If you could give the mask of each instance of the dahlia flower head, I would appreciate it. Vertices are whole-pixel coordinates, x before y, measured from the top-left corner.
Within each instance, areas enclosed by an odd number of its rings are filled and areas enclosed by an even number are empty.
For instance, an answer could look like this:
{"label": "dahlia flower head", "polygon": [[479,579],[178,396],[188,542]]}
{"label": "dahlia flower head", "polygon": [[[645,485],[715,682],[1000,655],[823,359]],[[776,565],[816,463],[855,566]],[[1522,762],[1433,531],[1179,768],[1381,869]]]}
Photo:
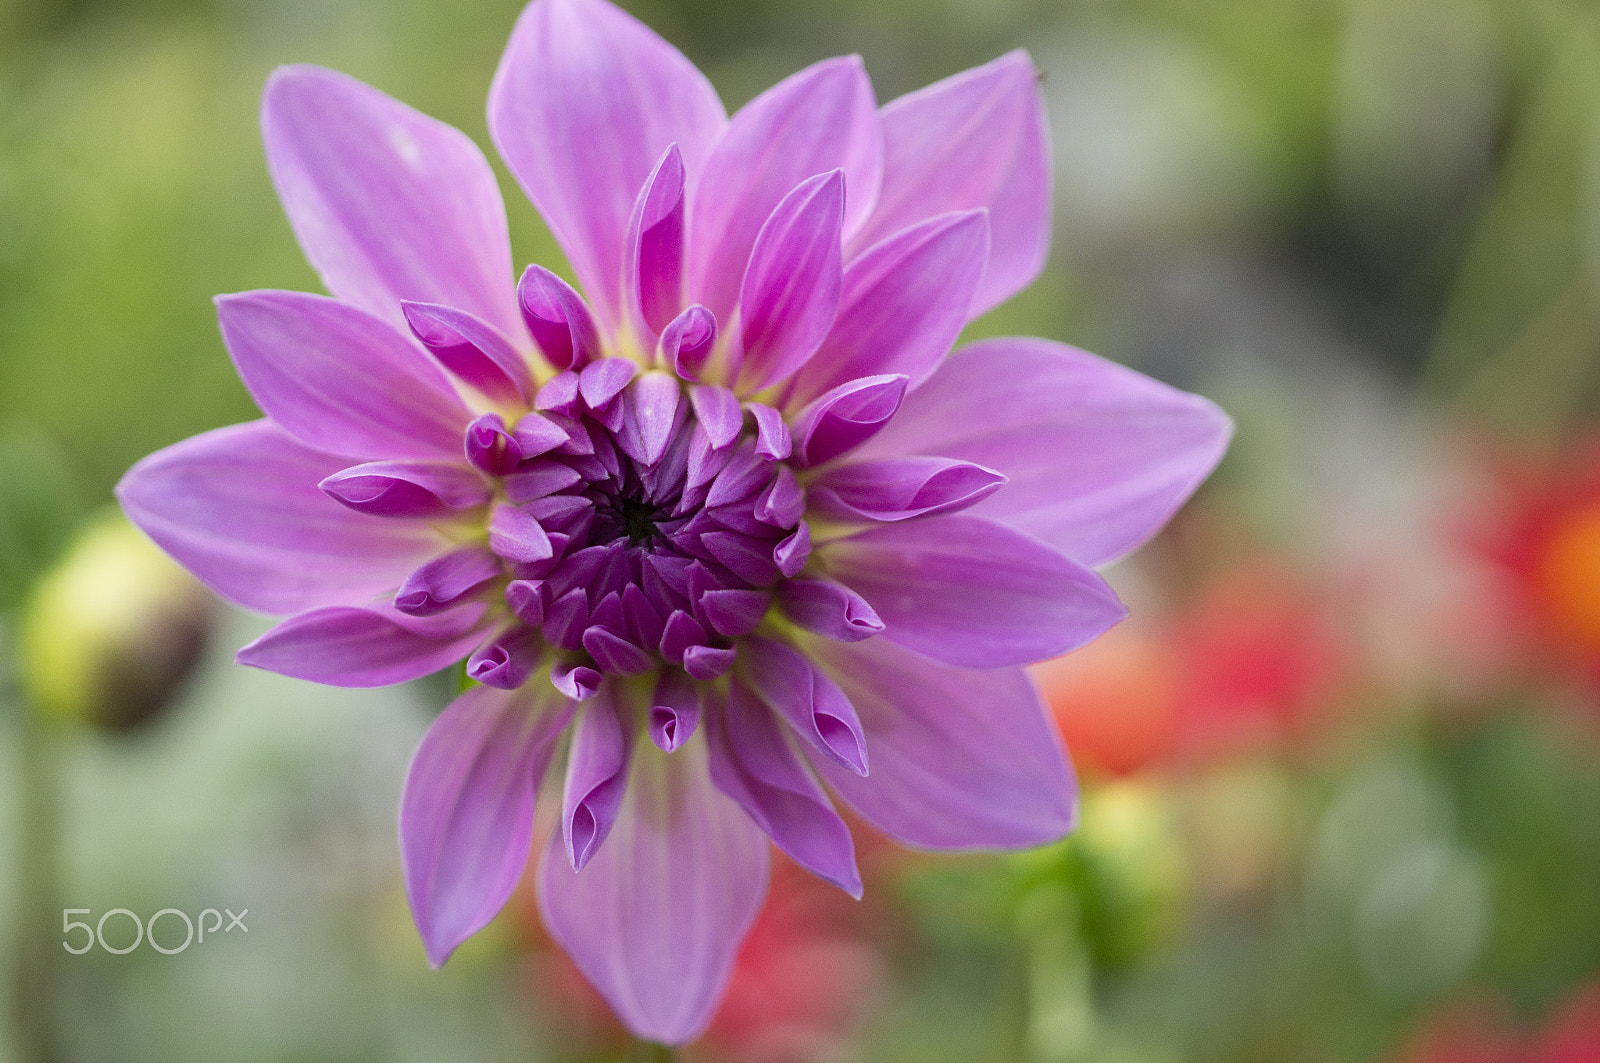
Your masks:
{"label": "dahlia flower head", "polygon": [[332,296],[254,290],[217,299],[222,339],[265,419],[196,436],[138,462],[117,489],[127,515],[227,600],[286,619],[238,652],[239,662],[326,684],[377,687],[464,663],[469,686],[431,725],[414,756],[400,800],[399,831],[407,898],[434,966],[501,909],[528,863],[543,782],[565,772],[536,887],[547,929],[635,1033],[670,1044],[694,1037],[711,1015],[766,887],[771,842],[806,869],[858,896],[862,885],[838,799],[886,834],[926,849],[1022,848],[1060,837],[1075,821],[1075,781],[1024,666],[1088,642],[1125,613],[1095,568],[1131,550],[1162,524],[1221,458],[1231,425],[1212,404],[1056,342],[1001,338],[950,351],[963,325],[1027,285],[1041,268],[1049,241],[1050,153],[1035,69],[1019,51],[880,107],[858,57],[825,60],[784,80],[729,117],[708,80],[672,46],[606,0],[537,0],[521,14],[490,90],[487,125],[501,155],[563,249],[579,286],[536,264],[515,280],[501,194],[487,160],[466,136],[347,76],[310,66],[278,69],[266,85],[261,118],[270,173],[299,242]]}

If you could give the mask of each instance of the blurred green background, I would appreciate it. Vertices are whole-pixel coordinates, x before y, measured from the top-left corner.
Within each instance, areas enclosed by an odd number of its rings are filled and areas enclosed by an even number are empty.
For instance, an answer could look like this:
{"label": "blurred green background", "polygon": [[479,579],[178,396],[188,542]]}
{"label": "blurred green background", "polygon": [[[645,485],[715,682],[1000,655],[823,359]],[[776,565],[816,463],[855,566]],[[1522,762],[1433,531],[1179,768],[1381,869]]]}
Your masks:
{"label": "blurred green background", "polygon": [[[1097,646],[1039,671],[1086,787],[1080,834],[1042,853],[949,859],[903,854],[859,831],[869,883],[859,908],[784,872],[712,1031],[683,1058],[751,1062],[1392,1061],[1581,1063],[1600,1054],[1600,450],[1600,6],[1560,0],[629,0],[626,5],[705,69],[731,110],[798,67],[837,53],[862,53],[882,101],[1020,46],[1040,66],[1056,148],[1056,234],[1049,268],[1033,287],[971,329],[1067,340],[1214,398],[1240,427],[1223,470],[1161,539],[1110,574],[1135,616]],[[0,797],[0,945],[10,997],[0,1058],[139,1061],[485,1060],[598,1061],[643,1058],[543,938],[527,897],[437,974],[427,971],[401,895],[392,820],[409,751],[448,693],[437,684],[352,693],[233,667],[230,653],[266,623],[211,604],[103,512],[114,482],[140,456],[197,432],[257,415],[216,337],[211,295],[259,287],[317,289],[274,199],[256,134],[259,88],[275,64],[312,61],[341,69],[463,129],[487,149],[483,101],[518,0],[0,0]],[[178,952],[61,952],[59,908],[249,912],[246,925]],[[564,267],[539,219],[502,170],[516,259]],[[119,948],[134,932],[120,915],[103,932]]]}

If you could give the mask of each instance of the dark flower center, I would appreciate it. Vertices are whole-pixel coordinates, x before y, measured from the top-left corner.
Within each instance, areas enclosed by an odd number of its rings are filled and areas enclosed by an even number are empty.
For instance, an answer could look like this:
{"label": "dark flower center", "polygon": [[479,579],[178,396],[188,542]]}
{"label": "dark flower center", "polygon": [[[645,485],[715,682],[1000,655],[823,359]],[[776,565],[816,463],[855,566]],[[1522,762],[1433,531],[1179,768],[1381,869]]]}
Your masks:
{"label": "dark flower center", "polygon": [[659,536],[656,522],[667,516],[661,508],[648,499],[619,495],[601,504],[597,513],[596,539],[602,540],[608,537],[615,539],[626,538],[630,547],[649,547]]}
{"label": "dark flower center", "polygon": [[646,396],[638,379],[591,407],[576,387],[568,387],[563,401],[535,415],[562,429],[567,441],[550,447],[549,426],[521,420],[517,431],[546,447],[532,457],[504,463],[504,497],[489,538],[510,581],[504,592],[513,623],[469,661],[468,674],[485,683],[509,685],[523,681],[545,645],[557,651],[551,678],[571,697],[593,692],[603,674],[641,674],[665,664],[701,681],[716,678],[732,666],[736,640],[758,627],[772,600],[774,586],[799,573],[811,549],[798,484],[779,453],[763,453],[761,430],[743,429],[714,448],[687,398],[662,404],[659,386]]}

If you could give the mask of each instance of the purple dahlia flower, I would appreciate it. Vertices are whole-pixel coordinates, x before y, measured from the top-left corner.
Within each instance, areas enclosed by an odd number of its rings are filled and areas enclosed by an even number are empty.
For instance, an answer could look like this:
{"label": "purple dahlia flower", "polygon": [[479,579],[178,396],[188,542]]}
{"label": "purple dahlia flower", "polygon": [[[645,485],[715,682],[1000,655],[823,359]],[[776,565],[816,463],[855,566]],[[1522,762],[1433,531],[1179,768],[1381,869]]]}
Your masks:
{"label": "purple dahlia flower", "polygon": [[400,803],[400,837],[408,899],[435,966],[503,907],[531,853],[536,795],[557,756],[564,762],[560,815],[537,876],[548,929],[635,1032],[667,1043],[690,1039],[710,1017],[766,885],[770,841],[803,866],[855,896],[862,890],[851,839],[834,798],[906,844],[937,849],[1029,846],[1059,837],[1074,823],[1074,779],[1022,665],[1083,645],[1125,614],[1095,570],[1151,536],[1219,461],[1231,428],[1215,406],[1067,346],[1036,339],[988,340],[948,353],[963,325],[1028,284],[1048,248],[1050,156],[1033,65],[1017,52],[880,107],[857,57],[826,60],[783,81],[729,118],[710,84],[679,52],[605,0],[537,0],[522,14],[491,88],[488,124],[500,152],[564,249],[583,291],[535,264],[514,284],[503,206],[490,166],[467,137],[346,76],[309,66],[278,70],[266,86],[262,121],[270,172],[301,245],[334,297],[261,290],[218,299],[222,338],[266,419],[203,434],[140,461],[118,488],[127,515],[226,599],[288,618],[239,652],[240,662],[323,683],[363,687],[410,680],[463,660],[472,685],[433,724],[416,752]]}

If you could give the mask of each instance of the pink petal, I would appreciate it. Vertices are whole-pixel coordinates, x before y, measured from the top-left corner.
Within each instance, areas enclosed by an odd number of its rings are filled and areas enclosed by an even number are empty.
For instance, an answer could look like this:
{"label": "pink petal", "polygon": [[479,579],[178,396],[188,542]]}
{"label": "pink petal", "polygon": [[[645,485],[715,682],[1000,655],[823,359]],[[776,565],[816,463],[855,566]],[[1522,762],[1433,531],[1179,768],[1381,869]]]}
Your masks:
{"label": "pink petal", "polygon": [[807,497],[818,513],[842,521],[897,521],[959,511],[971,507],[1001,488],[1007,482],[1004,475],[983,466],[948,458],[912,457],[846,463],[826,470],[813,481]]}
{"label": "pink petal", "polygon": [[991,241],[988,263],[966,316],[975,318],[1030,284],[1045,263],[1050,238],[1051,154],[1038,76],[1027,53],[1018,51],[895,100],[881,110],[885,149],[884,176],[874,215],[851,243],[852,253],[939,213],[985,207],[990,215]]}
{"label": "pink petal", "polygon": [[[517,297],[523,319],[545,360],[558,369],[581,369],[591,360],[600,356],[602,348],[596,324],[588,306],[580,295],[564,280],[544,267],[532,263],[525,270],[518,284]],[[536,403],[539,409],[554,409],[559,403],[547,396],[548,383],[537,395]]]}
{"label": "pink petal", "polygon": [[530,412],[517,419],[511,431],[520,459],[526,460],[540,456],[567,445],[570,441],[568,430],[547,417],[535,412]]}
{"label": "pink petal", "polygon": [[793,446],[792,436],[780,412],[772,407],[760,402],[751,402],[746,405],[755,420],[757,428],[757,454],[778,461],[786,459],[791,455]]}
{"label": "pink petal", "polygon": [[883,637],[945,663],[967,668],[990,668],[1036,662],[1082,646],[1125,617],[1127,611],[1099,575],[1032,538],[991,521],[963,514],[884,525],[819,547],[829,574],[862,595],[887,625]]}
{"label": "pink petal", "polygon": [[465,670],[467,678],[483,685],[505,690],[517,690],[525,684],[545,657],[545,647],[536,629],[516,624],[477,648],[467,660]]}
{"label": "pink petal", "polygon": [[317,486],[332,499],[355,511],[376,516],[410,518],[445,517],[458,511],[486,504],[490,499],[489,486],[472,469],[455,462],[410,460],[369,462],[339,471],[323,479]]}
{"label": "pink petal", "polygon": [[598,411],[608,406],[623,390],[639,371],[639,365],[630,359],[618,357],[606,357],[593,362],[586,366],[580,374],[579,381],[580,394],[591,410]]}
{"label": "pink petal", "polygon": [[704,307],[696,304],[688,307],[664,327],[657,345],[657,356],[661,364],[671,368],[679,378],[688,381],[699,381],[701,372],[715,350],[717,334],[717,323],[714,316]]}
{"label": "pink petal", "polygon": [[754,630],[765,616],[771,601],[771,595],[766,591],[740,588],[710,590],[702,594],[697,604],[711,627],[721,634],[730,638],[737,638]]}
{"label": "pink petal", "polygon": [[602,627],[590,627],[583,632],[581,644],[604,670],[609,674],[636,675],[649,671],[655,663],[647,651],[613,632]]}
{"label": "pink petal", "polygon": [[578,720],[568,761],[563,800],[562,829],[566,844],[566,855],[574,871],[580,871],[599,850],[613,826],[623,802],[627,780],[631,744],[615,702],[617,683],[602,688],[600,696],[588,702]]}
{"label": "pink petal", "polygon": [[263,411],[278,425],[309,447],[358,459],[458,458],[462,433],[471,416],[440,369],[404,335],[384,321],[349,304],[319,296],[287,291],[257,291],[216,298],[222,336],[241,378]]}
{"label": "pink petal", "polygon": [[753,517],[778,529],[793,528],[805,511],[805,494],[791,468],[786,464],[780,465],[772,482],[762,492],[756,501]]}
{"label": "pink petal", "polygon": [[790,644],[752,635],[744,641],[740,654],[741,676],[752,690],[803,738],[828,759],[863,777],[868,773],[867,752],[857,714],[835,683]]}
{"label": "pink petal", "polygon": [[597,695],[603,682],[603,677],[595,670],[579,663],[570,662],[559,662],[552,667],[551,678],[553,688],[578,701],[584,701]]}
{"label": "pink petal", "polygon": [[123,477],[116,494],[127,516],[166,551],[223,597],[247,608],[280,615],[342,602],[361,601],[395,588],[416,567],[446,548],[447,542],[424,524],[365,516],[340,505],[317,488],[318,481],[342,468],[347,461],[305,448],[267,420],[207,432],[144,458]]}
{"label": "pink petal", "polygon": [[630,384],[626,393],[627,403],[623,433],[616,440],[631,456],[647,465],[656,465],[663,456],[674,433],[685,420],[685,411],[681,409],[682,390],[676,378],[664,372],[651,371],[643,374]]}
{"label": "pink petal", "polygon": [[261,120],[269,170],[303,251],[332,294],[403,329],[402,300],[449,305],[477,316],[520,344],[527,341],[512,298],[511,257],[504,208],[492,169],[470,138],[341,73],[310,66],[290,66],[274,71],[264,91]]}
{"label": "pink petal", "polygon": [[738,946],[756,914],[766,890],[769,858],[766,839],[740,808],[711,785],[704,738],[697,734],[670,756],[643,742],[635,748],[626,797],[607,842],[580,873],[572,870],[559,835],[553,835],[538,872],[538,897],[544,925],[625,1023],[637,1036],[674,1045],[693,1039],[705,1026],[722,996]]}
{"label": "pink petal", "polygon": [[[506,602],[513,615],[532,627],[541,627],[544,619],[544,612],[550,591],[544,581],[535,579],[517,579],[509,582],[505,589]],[[498,557],[494,561],[498,568]]]}
{"label": "pink petal", "polygon": [[806,405],[793,417],[794,461],[800,467],[819,465],[851,450],[879,432],[894,416],[905,396],[908,380],[906,376],[894,374],[859,378],[834,387]]}
{"label": "pink petal", "polygon": [[681,610],[674,610],[668,617],[664,625],[659,647],[662,657],[670,662],[681,662],[686,651],[693,646],[707,644],[710,640],[703,626],[690,614]]}
{"label": "pink petal", "polygon": [[535,389],[527,360],[508,338],[490,324],[464,311],[448,306],[410,301],[401,303],[404,317],[412,333],[444,368],[494,401],[524,403],[533,397]]}
{"label": "pink petal", "polygon": [[684,197],[685,177],[681,154],[675,144],[668,147],[640,190],[628,223],[624,294],[635,329],[650,342],[683,310]]}
{"label": "pink petal", "polygon": [[928,383],[912,394],[887,429],[860,450],[860,458],[932,453],[991,466],[1009,477],[1007,485],[972,511],[1032,533],[1083,564],[1100,566],[1127,554],[1155,533],[1211,472],[1226,449],[1233,426],[1212,403],[1066,345],[1028,338],[987,340],[959,350]]}
{"label": "pink petal", "polygon": [[512,171],[562,247],[606,328],[614,329],[621,318],[626,225],[637,194],[668,145],[678,144],[687,173],[697,174],[708,147],[725,123],[725,112],[708,80],[679,52],[631,16],[603,0],[535,0],[520,16],[490,88],[488,119],[491,136]]}
{"label": "pink petal", "polygon": [[818,352],[795,377],[788,399],[792,409],[843,383],[872,375],[905,374],[914,388],[932,374],[949,351],[967,319],[966,310],[988,252],[987,221],[982,211],[940,215],[877,244],[851,262],[844,272],[844,291],[832,329]]}
{"label": "pink petal", "polygon": [[697,645],[689,647],[684,653],[683,660],[684,670],[693,678],[708,682],[721,676],[729,670],[736,659],[737,651],[733,649]]}
{"label": "pink petal", "polygon": [[508,499],[518,504],[535,502],[582,481],[583,477],[569,465],[553,460],[523,462],[517,470],[505,476],[503,481]]}
{"label": "pink petal", "polygon": [[773,560],[784,577],[793,578],[801,572],[809,558],[812,548],[809,525],[803,519],[789,535],[773,549]]}
{"label": "pink petal", "polygon": [[780,573],[764,544],[743,534],[728,532],[708,532],[700,536],[701,546],[719,563],[753,586],[768,586],[778,580]]}
{"label": "pink petal", "polygon": [[558,738],[572,714],[572,704],[552,690],[535,685],[516,692],[477,687],[461,695],[433,722],[413,757],[401,797],[399,831],[407,897],[431,965],[438,969],[460,943],[486,925],[505,904],[526,867],[532,841],[536,795]]}
{"label": "pink petal", "polygon": [[648,716],[648,732],[653,743],[664,752],[672,753],[682,746],[697,730],[703,712],[702,688],[683,673],[674,669],[664,669],[656,687]]}
{"label": "pink petal", "polygon": [[855,592],[832,581],[817,579],[792,579],[780,584],[777,590],[777,599],[786,617],[807,630],[836,641],[851,642],[861,641],[883,632],[886,626],[868,602]]}
{"label": "pink petal", "polygon": [[691,289],[697,298],[724,319],[733,309],[757,233],[780,201],[805,179],[837,169],[842,171],[848,195],[844,219],[845,231],[854,231],[867,217],[875,201],[882,168],[882,141],[872,88],[858,56],[827,59],[797,73],[755,98],[734,116],[710,153],[694,197],[691,236]]}
{"label": "pink petal", "polygon": [[739,447],[727,465],[718,475],[705,500],[705,506],[712,508],[755,497],[772,478],[772,462],[757,453],[754,443],[747,441]]}
{"label": "pink petal", "polygon": [[[732,463],[738,449],[730,444],[714,449],[708,435],[707,425],[702,423],[696,425],[691,433],[687,461],[686,493],[674,512],[681,515],[693,509],[704,500],[706,486],[717,478],[726,467]],[[737,438],[737,425],[732,431],[733,437]]]}
{"label": "pink petal", "polygon": [[710,770],[716,787],[740,805],[781,850],[812,872],[858,899],[863,891],[851,834],[767,707],[736,678],[730,686],[726,711],[711,731]]}
{"label": "pink petal", "polygon": [[408,616],[388,607],[326,607],[302,613],[283,621],[236,653],[236,662],[296,678],[342,687],[377,687],[419,678],[464,659],[489,633],[481,621],[484,611],[482,605],[468,605],[437,616],[422,618]]}
{"label": "pink petal", "polygon": [[[566,418],[571,436],[568,446],[579,445],[588,440],[587,432],[571,419],[579,399],[579,373],[570,369],[560,371],[540,386],[535,398],[534,409]],[[571,357],[571,342],[566,345],[568,356]],[[588,453],[593,453],[592,441],[589,441]],[[541,348],[549,358],[548,349],[541,344]],[[537,267],[529,266],[529,274]],[[562,329],[566,329],[563,318]],[[554,322],[544,322],[548,326]]]}
{"label": "pink petal", "polygon": [[779,203],[758,233],[745,272],[739,300],[743,356],[738,376],[738,389],[747,396],[788,378],[811,358],[828,333],[839,307],[843,280],[840,241],[844,202],[843,172],[836,170],[805,180]]}
{"label": "pink petal", "polygon": [[714,449],[725,447],[737,438],[743,426],[743,411],[736,396],[729,389],[714,385],[694,385],[689,390],[690,398],[699,426],[704,429],[710,447]]}
{"label": "pink petal", "polygon": [[433,616],[454,607],[502,575],[501,559],[481,545],[467,545],[436,557],[410,574],[394,596],[395,609],[412,616]]}
{"label": "pink petal", "polygon": [[499,413],[489,412],[476,417],[468,426],[464,434],[464,454],[472,467],[489,476],[504,476],[516,470],[523,457],[515,438]]}
{"label": "pink petal", "polygon": [[1035,689],[1022,669],[974,671],[943,667],[881,638],[850,645],[810,639],[805,648],[838,682],[858,710],[873,753],[873,775],[863,779],[820,758],[814,762],[831,787],[874,826],[911,845],[937,849],[1020,848],[1051,842],[1069,832],[1076,820],[1076,786],[1057,737]]}
{"label": "pink petal", "polygon": [[527,564],[548,559],[554,554],[552,543],[538,520],[519,507],[502,503],[493,508],[489,527],[489,545],[496,554],[513,562]]}

